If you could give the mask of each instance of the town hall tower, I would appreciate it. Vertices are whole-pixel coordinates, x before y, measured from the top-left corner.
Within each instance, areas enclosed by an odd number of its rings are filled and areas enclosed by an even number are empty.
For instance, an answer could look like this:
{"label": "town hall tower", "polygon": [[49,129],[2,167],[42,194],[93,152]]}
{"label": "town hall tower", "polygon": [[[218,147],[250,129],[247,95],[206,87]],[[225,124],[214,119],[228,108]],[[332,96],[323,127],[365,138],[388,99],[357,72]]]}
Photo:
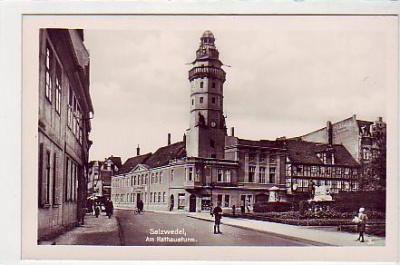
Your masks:
{"label": "town hall tower", "polygon": [[223,85],[225,81],[225,73],[221,66],[223,65],[219,58],[219,53],[215,45],[215,39],[213,33],[209,31],[205,31],[202,36],[200,45],[196,53],[196,58],[193,63],[193,67],[189,72],[189,78],[191,86],[190,97],[190,126],[187,132],[186,148],[188,157],[195,157],[224,159],[224,147],[226,132],[225,118],[223,114]]}

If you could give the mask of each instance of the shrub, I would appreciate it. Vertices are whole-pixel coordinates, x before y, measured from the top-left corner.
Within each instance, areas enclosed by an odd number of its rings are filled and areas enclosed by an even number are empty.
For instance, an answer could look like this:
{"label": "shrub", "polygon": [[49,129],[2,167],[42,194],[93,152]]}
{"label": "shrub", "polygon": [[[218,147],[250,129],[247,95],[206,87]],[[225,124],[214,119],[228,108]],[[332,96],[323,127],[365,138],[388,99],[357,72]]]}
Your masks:
{"label": "shrub", "polygon": [[272,212],[285,212],[290,210],[291,208],[291,204],[286,202],[270,202],[268,203],[256,203],[253,207],[253,211],[257,213],[257,212],[261,213]]}

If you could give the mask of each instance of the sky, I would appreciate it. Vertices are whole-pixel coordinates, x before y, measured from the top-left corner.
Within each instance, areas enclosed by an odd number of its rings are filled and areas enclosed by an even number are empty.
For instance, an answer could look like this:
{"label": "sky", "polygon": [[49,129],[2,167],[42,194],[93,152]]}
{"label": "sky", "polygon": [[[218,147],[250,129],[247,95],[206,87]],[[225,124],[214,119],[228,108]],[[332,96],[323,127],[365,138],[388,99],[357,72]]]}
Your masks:
{"label": "sky", "polygon": [[112,155],[121,156],[123,161],[136,155],[136,147],[140,144],[141,154],[152,152],[167,144],[167,134],[172,133],[172,142],[180,141],[189,125],[189,99],[190,85],[188,77],[202,33],[206,30],[213,31],[226,75],[224,87],[224,111],[228,128],[235,127],[235,136],[245,139],[257,140],[264,139],[273,140],[281,136],[294,137],[325,127],[327,121],[337,122],[356,114],[358,119],[374,121],[378,117],[387,118],[390,90],[397,87],[397,62],[392,58],[397,58],[397,19],[387,16],[156,16],[130,16],[103,20],[98,27],[85,30],[85,44],[90,54],[91,64],[90,91],[94,108],[90,138],[93,142],[90,152],[90,160],[101,160]]}

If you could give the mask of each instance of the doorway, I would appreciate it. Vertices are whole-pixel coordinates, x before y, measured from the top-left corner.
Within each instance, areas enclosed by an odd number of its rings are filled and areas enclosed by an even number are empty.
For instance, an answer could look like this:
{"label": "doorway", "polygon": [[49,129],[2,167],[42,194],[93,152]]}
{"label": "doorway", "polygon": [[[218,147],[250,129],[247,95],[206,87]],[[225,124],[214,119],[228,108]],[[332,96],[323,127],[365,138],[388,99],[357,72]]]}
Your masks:
{"label": "doorway", "polygon": [[170,197],[170,211],[172,211],[174,207],[174,197],[173,193]]}
{"label": "doorway", "polygon": [[189,202],[189,212],[196,212],[196,197],[193,193],[190,197]]}

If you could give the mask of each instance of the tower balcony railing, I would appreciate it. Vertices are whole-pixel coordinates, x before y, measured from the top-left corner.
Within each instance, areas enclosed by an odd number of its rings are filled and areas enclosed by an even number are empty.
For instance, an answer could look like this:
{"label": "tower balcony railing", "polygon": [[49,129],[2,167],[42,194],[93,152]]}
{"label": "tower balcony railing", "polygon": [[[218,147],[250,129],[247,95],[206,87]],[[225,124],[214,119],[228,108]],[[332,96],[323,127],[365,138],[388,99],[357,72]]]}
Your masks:
{"label": "tower balcony railing", "polygon": [[223,81],[224,83],[226,75],[226,74],[223,69],[219,68],[206,66],[201,66],[203,67],[196,67],[192,68],[189,72],[189,80],[191,81],[196,78],[208,77],[217,78]]}

